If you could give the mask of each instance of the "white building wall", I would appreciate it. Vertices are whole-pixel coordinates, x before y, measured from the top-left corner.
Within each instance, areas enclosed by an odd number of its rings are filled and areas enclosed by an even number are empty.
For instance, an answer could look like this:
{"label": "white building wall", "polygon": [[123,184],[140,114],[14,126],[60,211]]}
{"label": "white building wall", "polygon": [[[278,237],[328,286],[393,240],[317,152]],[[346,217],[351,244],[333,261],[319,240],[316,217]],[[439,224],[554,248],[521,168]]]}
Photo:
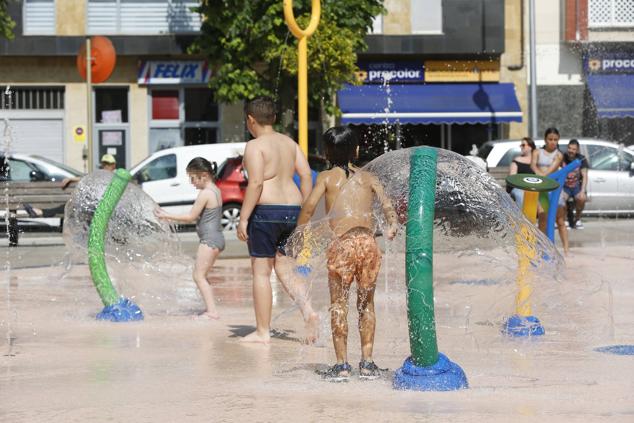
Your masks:
{"label": "white building wall", "polygon": [[536,10],[536,49],[537,85],[582,85],[582,63],[581,58],[577,52],[573,52],[563,40],[563,24],[564,20],[562,0],[535,0]]}

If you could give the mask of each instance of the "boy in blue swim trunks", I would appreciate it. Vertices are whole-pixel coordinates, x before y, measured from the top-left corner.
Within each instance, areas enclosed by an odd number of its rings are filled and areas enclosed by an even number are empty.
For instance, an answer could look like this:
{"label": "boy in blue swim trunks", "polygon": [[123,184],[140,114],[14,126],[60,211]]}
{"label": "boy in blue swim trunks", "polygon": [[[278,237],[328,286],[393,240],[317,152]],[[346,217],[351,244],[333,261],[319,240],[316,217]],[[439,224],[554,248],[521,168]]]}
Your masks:
{"label": "boy in blue swim trunks", "polygon": [[[274,266],[278,278],[293,300],[297,301],[308,330],[307,341],[312,342],[316,339],[316,332],[318,328],[318,316],[313,310],[307,294],[307,287],[301,279],[294,277],[294,260],[284,255],[284,247],[289,236],[295,228],[302,203],[309,196],[312,186],[311,171],[307,161],[296,142],[272,129],[276,118],[274,101],[267,97],[259,97],[247,103],[245,109],[247,127],[254,139],[248,142],[245,150],[243,163],[248,175],[248,184],[241,210],[237,233],[239,239],[247,242],[252,265],[254,306],[256,321],[256,330],[243,338],[243,342],[269,343],[272,306],[272,292],[270,277]],[[300,176],[300,188],[292,181],[295,172]]]}

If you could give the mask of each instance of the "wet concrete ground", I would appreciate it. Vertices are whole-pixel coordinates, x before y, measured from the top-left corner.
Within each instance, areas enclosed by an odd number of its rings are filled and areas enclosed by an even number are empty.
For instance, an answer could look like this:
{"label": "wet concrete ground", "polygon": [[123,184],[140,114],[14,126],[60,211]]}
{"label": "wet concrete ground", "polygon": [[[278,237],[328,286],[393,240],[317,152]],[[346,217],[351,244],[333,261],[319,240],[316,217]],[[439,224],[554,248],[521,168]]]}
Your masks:
{"label": "wet concrete ground", "polygon": [[[131,420],[140,422],[327,421],[491,421],[634,422],[634,357],[600,354],[592,349],[607,344],[634,344],[634,277],[634,221],[587,221],[585,230],[571,232],[573,255],[567,259],[567,267],[580,277],[599,277],[609,282],[610,303],[575,304],[589,314],[611,319],[608,333],[568,334],[546,319],[547,335],[539,340],[512,340],[502,337],[491,322],[477,322],[467,331],[459,323],[438,326],[439,349],[465,370],[471,387],[466,391],[439,393],[403,392],[391,388],[391,372],[379,381],[363,382],[354,377],[346,384],[323,383],[313,371],[332,363],[334,355],[328,332],[328,321],[322,324],[322,339],[315,347],[301,344],[302,321],[278,283],[274,282],[274,337],[270,346],[239,344],[238,338],[254,328],[248,259],[227,257],[219,261],[210,276],[222,318],[219,322],[194,321],[189,317],[201,308],[185,275],[182,282],[175,281],[184,302],[173,307],[144,297],[146,318],[143,322],[124,324],[97,322],[91,317],[103,307],[92,287],[86,265],[78,264],[67,270],[61,265],[62,247],[57,243],[28,233],[21,247],[3,250],[7,264],[0,277],[0,422],[101,422]],[[377,294],[378,325],[374,357],[378,364],[395,370],[409,354],[406,325],[400,315],[404,309]],[[453,286],[437,290],[437,313],[451,309],[449,295],[468,288]],[[356,315],[351,312],[349,352],[353,368],[359,360],[358,336],[354,334]],[[324,316],[326,285],[315,287],[313,294]],[[194,239],[185,242],[184,250],[191,254]],[[439,262],[453,261],[451,257],[436,256]],[[473,305],[484,298],[475,295]],[[480,269],[481,278],[490,270]]]}

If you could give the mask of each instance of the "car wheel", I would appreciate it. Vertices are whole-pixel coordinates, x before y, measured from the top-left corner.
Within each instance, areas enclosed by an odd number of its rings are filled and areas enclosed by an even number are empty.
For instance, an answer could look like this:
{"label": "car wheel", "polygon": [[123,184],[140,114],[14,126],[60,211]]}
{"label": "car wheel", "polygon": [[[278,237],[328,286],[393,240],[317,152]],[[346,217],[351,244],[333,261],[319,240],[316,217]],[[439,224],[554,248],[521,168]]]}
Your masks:
{"label": "car wheel", "polygon": [[239,222],[241,205],[234,203],[223,205],[222,212],[221,221],[221,225],[224,231],[236,230],[237,226]]}

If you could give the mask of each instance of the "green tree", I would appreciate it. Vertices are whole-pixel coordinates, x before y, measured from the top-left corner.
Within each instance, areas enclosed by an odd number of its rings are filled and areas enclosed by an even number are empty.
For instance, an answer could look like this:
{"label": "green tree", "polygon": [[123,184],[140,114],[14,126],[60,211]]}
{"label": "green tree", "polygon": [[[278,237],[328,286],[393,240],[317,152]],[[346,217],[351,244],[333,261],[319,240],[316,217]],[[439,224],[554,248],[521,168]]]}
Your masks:
{"label": "green tree", "polygon": [[[266,94],[277,99],[283,111],[296,109],[297,39],[290,33],[284,19],[282,0],[204,0],[197,10],[203,17],[201,34],[190,48],[190,52],[206,56],[213,69],[210,87],[215,91],[217,101],[230,103]],[[383,0],[322,0],[322,11],[319,26],[308,42],[308,62],[309,104],[313,107],[324,107],[329,114],[337,113],[333,94],[346,82],[355,83],[354,71],[358,71],[356,64],[356,53],[367,48],[364,38],[371,26],[374,17],[384,12]],[[295,16],[301,28],[307,27],[310,16],[310,0],[294,0]]]}
{"label": "green tree", "polygon": [[0,0],[0,38],[13,39],[13,28],[15,27],[15,23],[11,17],[8,12],[8,0]]}

